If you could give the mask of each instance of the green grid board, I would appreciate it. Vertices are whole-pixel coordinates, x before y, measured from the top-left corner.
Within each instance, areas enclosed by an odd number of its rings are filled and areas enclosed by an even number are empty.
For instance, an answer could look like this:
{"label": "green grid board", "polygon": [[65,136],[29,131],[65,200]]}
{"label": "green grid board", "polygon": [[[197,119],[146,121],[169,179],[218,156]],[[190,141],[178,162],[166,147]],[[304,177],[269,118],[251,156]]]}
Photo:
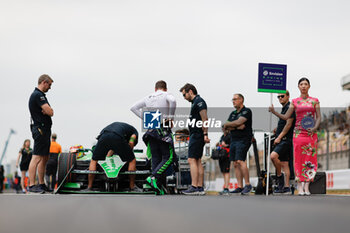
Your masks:
{"label": "green grid board", "polygon": [[281,90],[267,89],[258,89],[258,92],[271,93],[280,93],[285,94],[286,92],[286,90]]}

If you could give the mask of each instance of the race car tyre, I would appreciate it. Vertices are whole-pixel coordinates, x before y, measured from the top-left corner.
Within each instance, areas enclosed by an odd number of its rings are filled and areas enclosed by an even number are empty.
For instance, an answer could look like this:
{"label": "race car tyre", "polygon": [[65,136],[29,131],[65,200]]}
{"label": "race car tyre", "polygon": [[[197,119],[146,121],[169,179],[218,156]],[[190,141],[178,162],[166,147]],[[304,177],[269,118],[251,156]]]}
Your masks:
{"label": "race car tyre", "polygon": [[[61,153],[58,160],[58,185],[62,185],[61,184],[72,166],[74,166],[76,162],[76,154],[70,153]],[[66,182],[70,182],[72,179],[72,174],[69,174],[66,180]]]}

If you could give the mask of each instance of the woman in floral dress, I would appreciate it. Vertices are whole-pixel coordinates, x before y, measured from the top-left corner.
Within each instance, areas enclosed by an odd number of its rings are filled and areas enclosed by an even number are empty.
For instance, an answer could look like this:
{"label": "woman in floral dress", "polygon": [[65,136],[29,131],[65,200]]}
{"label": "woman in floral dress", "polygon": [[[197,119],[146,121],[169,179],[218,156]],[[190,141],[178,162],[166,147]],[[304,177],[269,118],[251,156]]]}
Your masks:
{"label": "woman in floral dress", "polygon": [[317,168],[317,145],[318,139],[316,131],[321,123],[320,104],[317,98],[311,97],[309,96],[308,92],[310,88],[310,81],[306,78],[301,78],[298,83],[298,87],[300,91],[300,97],[293,99],[288,111],[283,115],[274,110],[273,105],[268,110],[281,119],[286,120],[292,115],[294,110],[296,114],[296,120],[293,139],[294,155],[294,165],[297,184],[298,182],[298,191],[299,195],[310,195],[309,186],[310,182],[314,180]]}

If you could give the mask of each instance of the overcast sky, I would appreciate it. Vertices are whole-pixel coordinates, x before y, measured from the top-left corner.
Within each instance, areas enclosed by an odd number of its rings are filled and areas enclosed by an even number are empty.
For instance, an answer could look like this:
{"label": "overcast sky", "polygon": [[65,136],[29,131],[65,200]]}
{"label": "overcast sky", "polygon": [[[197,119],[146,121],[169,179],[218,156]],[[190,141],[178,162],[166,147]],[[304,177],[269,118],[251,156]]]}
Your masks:
{"label": "overcast sky", "polygon": [[[24,139],[30,138],[28,100],[37,83],[38,77],[45,72],[55,79],[52,88],[46,95],[55,112],[53,129],[58,135],[58,141],[66,149],[75,144],[91,147],[101,128],[114,121],[126,121],[141,131],[141,125],[137,117],[129,110],[133,103],[153,91],[155,81],[163,79],[168,83],[169,92],[173,93],[180,108],[189,106],[178,90],[187,82],[193,83],[209,107],[230,107],[233,93],[241,92],[246,98],[246,107],[268,107],[271,95],[257,92],[258,62],[288,64],[287,85],[292,97],[298,97],[297,80],[303,76],[309,77],[311,84],[310,95],[318,97],[322,106],[345,106],[350,103],[350,92],[342,91],[340,84],[341,78],[350,72],[350,1],[304,1],[245,1],[223,0],[131,1],[87,1],[12,1],[0,0],[0,152],[1,154],[11,127],[18,133],[11,138],[5,162],[15,159]],[[276,97],[273,102],[278,105]]]}

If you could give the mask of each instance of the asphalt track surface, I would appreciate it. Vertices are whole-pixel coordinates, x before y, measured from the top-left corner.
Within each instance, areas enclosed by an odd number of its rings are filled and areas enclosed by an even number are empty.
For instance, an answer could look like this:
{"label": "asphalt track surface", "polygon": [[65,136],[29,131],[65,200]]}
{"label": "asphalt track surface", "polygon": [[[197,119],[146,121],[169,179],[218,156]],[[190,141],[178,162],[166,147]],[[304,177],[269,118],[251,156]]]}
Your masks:
{"label": "asphalt track surface", "polygon": [[133,195],[55,195],[51,194],[31,195],[1,194],[0,199],[0,233],[51,233],[55,232],[66,233],[81,233],[94,232],[98,233],[111,232],[128,232],[132,233],[145,232],[178,232],[220,233],[225,232],[236,233],[290,233],[320,233],[324,232],[339,233],[350,231],[350,196],[327,196],[323,195],[306,197],[292,196],[188,196],[175,195],[173,196]]}

